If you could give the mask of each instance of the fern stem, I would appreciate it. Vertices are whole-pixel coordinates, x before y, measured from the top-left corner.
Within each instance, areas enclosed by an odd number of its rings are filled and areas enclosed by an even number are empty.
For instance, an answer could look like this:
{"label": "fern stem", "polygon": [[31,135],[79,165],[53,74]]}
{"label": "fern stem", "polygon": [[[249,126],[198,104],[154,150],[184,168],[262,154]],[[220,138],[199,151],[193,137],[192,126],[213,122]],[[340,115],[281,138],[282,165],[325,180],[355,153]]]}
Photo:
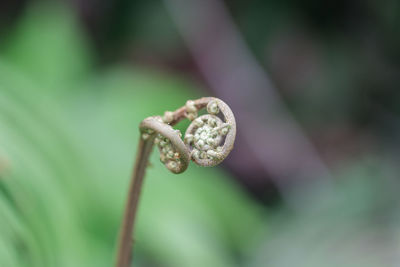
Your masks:
{"label": "fern stem", "polygon": [[121,228],[118,245],[118,252],[115,267],[129,267],[132,259],[132,247],[133,245],[132,234],[134,230],[134,225],[137,212],[138,204],[143,181],[150,154],[151,154],[154,139],[152,138],[144,140],[140,137],[136,158],[136,160],[130,184],[129,189],[128,197],[124,214],[124,218],[122,223]]}

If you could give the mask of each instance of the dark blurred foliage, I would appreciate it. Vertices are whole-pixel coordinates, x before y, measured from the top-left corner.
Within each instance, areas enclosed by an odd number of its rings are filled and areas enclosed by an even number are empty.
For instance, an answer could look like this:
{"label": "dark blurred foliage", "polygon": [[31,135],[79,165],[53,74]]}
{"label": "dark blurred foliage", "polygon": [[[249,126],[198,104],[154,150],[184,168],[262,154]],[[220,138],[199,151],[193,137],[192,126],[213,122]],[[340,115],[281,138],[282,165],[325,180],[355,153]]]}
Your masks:
{"label": "dark blurred foliage", "polygon": [[4,30],[5,30],[16,21],[22,10],[26,4],[27,1],[23,0],[18,0],[14,1],[2,1],[0,4],[0,23],[2,31],[2,34],[4,34]]}

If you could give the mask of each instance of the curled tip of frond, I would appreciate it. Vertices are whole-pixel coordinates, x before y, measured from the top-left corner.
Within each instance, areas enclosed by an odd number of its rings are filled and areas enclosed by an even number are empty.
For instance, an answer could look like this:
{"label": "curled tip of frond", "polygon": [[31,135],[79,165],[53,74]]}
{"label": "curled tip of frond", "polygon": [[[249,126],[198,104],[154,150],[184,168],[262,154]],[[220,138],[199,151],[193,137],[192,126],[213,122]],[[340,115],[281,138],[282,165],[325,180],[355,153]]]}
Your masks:
{"label": "curled tip of frond", "polygon": [[211,100],[207,105],[207,109],[208,113],[213,114],[214,114],[214,115],[219,113],[219,109],[218,105],[217,100]]}
{"label": "curled tip of frond", "polygon": [[[228,105],[220,99],[210,97],[193,100],[188,100],[184,107],[174,112],[166,111],[162,117],[157,116],[148,118],[143,121],[140,126],[143,140],[150,140],[152,137],[159,150],[161,162],[173,173],[180,173],[186,170],[186,169],[191,158],[197,164],[203,166],[215,166],[224,160],[233,148],[236,132],[236,124],[234,116]],[[181,119],[185,117],[192,121],[185,133],[184,142],[181,138],[182,135],[179,130],[174,130],[171,125],[175,124]],[[198,117],[198,110],[206,108],[208,114]]]}
{"label": "curled tip of frond", "polygon": [[167,169],[176,174],[181,173],[186,170],[190,159],[189,152],[181,139],[181,135],[180,131],[174,129],[169,125],[165,123],[161,117],[149,117],[142,122],[140,126],[142,134],[142,138],[145,140],[149,140],[149,138],[154,138],[154,144],[156,144],[159,150],[160,154],[160,158],[161,162],[165,165]]}
{"label": "curled tip of frond", "polygon": [[[207,98],[206,108],[208,113],[197,118],[191,123],[186,132],[185,137],[185,143],[190,152],[191,158],[196,164],[203,166],[215,166],[225,159],[233,148],[236,132],[236,124],[234,116],[231,110],[227,104],[221,100],[216,98]],[[221,116],[224,120],[220,119]]]}

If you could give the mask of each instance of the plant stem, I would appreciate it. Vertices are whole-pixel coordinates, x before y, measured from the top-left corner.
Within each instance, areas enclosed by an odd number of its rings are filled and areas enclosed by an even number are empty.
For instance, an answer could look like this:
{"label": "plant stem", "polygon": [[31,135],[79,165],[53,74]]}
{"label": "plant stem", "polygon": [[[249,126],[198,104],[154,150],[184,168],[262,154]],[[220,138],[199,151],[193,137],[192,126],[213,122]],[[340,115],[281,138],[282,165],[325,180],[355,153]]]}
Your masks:
{"label": "plant stem", "polygon": [[[119,236],[117,257],[115,267],[129,267],[132,259],[132,245],[133,241],[132,235],[134,231],[134,226],[141,188],[149,158],[154,142],[155,135],[154,135],[145,140],[141,136],[139,142],[135,165],[130,184],[126,206]],[[187,107],[183,106],[173,112],[173,120],[169,122],[169,125],[162,123],[154,117],[149,117],[143,120],[138,128],[149,128],[173,141],[176,147],[180,147],[178,143],[178,139],[182,145],[181,152],[186,148],[180,137],[168,126],[173,126],[186,117]],[[205,107],[212,98],[208,97],[204,97],[193,101],[198,110]],[[189,153],[186,159],[182,153],[182,160],[186,165],[185,170],[190,160]],[[161,117],[158,118],[162,121]]]}
{"label": "plant stem", "polygon": [[147,140],[143,140],[140,136],[139,144],[136,157],[136,161],[133,172],[129,188],[128,198],[127,201],[119,238],[117,259],[115,266],[118,267],[129,267],[132,259],[132,247],[133,245],[132,234],[134,230],[134,224],[137,211],[138,203],[145,172],[153,145],[153,137]]}

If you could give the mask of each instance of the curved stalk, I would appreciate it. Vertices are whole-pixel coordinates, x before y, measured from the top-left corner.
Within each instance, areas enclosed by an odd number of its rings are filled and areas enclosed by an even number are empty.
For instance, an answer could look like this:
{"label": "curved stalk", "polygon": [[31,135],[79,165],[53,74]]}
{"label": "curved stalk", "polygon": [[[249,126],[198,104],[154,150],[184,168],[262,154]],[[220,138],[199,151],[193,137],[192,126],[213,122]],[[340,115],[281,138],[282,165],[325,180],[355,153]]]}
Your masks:
{"label": "curved stalk", "polygon": [[125,210],[124,217],[121,229],[119,240],[117,259],[115,267],[126,267],[130,266],[132,255],[132,234],[134,230],[134,226],[137,210],[139,198],[145,173],[145,172],[152,149],[154,141],[154,138],[143,140],[140,136],[139,144],[136,157],[136,161],[129,189],[128,197]]}

